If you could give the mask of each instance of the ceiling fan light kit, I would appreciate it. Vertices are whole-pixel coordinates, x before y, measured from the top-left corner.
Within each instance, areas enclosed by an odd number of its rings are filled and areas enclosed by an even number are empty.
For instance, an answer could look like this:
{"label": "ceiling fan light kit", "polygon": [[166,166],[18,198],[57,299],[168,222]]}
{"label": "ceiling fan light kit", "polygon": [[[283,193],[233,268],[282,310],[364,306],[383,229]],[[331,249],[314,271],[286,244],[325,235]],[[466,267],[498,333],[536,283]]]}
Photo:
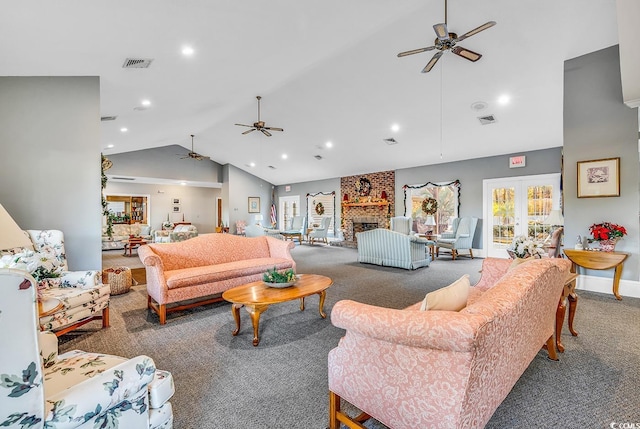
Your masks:
{"label": "ceiling fan light kit", "polygon": [[495,25],[496,21],[490,21],[473,29],[459,37],[456,33],[449,32],[447,26],[447,0],[445,0],[445,22],[433,25],[436,38],[433,46],[411,50],[399,53],[397,56],[402,57],[437,49],[438,50],[427,64],[422,70],[422,73],[428,73],[435,65],[444,52],[448,50],[457,55],[470,61],[477,62],[483,55],[457,45],[457,43],[470,37]]}
{"label": "ceiling fan light kit", "polygon": [[273,135],[268,131],[281,131],[279,132],[285,131],[281,128],[275,127],[267,127],[265,122],[260,119],[260,104],[261,96],[256,96],[257,102],[258,118],[257,122],[253,123],[252,125],[248,125],[236,123],[235,125],[238,126],[249,127],[249,129],[241,133],[245,135],[257,130],[261,132],[267,137],[271,137]]}

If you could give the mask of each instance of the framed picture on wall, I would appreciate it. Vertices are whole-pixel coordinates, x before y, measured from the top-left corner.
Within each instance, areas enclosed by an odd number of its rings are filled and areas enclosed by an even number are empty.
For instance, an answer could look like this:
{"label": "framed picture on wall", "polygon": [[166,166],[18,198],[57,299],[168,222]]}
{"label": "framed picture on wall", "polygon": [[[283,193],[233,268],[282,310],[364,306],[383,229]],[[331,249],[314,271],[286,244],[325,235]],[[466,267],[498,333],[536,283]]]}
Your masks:
{"label": "framed picture on wall", "polygon": [[179,205],[181,203],[180,198],[173,198],[172,200],[172,204],[177,205]]}
{"label": "framed picture on wall", "polygon": [[172,207],[172,212],[175,213],[180,213],[181,211],[181,206],[178,204],[174,204]]}
{"label": "framed picture on wall", "polygon": [[260,197],[248,197],[248,212],[251,213],[260,213]]}
{"label": "framed picture on wall", "polygon": [[581,161],[577,163],[577,198],[604,197],[620,197],[620,171],[619,167],[620,161],[620,157],[587,161]]}

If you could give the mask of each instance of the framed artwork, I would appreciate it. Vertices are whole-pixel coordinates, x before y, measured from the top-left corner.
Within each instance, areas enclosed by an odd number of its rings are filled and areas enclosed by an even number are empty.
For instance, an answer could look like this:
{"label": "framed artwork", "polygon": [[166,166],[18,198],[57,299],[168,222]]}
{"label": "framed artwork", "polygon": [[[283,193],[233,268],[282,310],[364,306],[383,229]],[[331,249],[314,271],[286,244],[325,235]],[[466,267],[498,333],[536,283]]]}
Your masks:
{"label": "framed artwork", "polygon": [[180,213],[181,211],[181,206],[178,204],[174,204],[172,207],[172,212],[175,213]]}
{"label": "framed artwork", "polygon": [[577,162],[577,198],[604,197],[620,197],[620,157],[604,159]]}
{"label": "framed artwork", "polygon": [[180,202],[180,198],[173,198],[172,200],[172,204],[177,205],[178,205],[182,202]]}
{"label": "framed artwork", "polygon": [[248,212],[251,213],[260,213],[260,197],[248,197]]}

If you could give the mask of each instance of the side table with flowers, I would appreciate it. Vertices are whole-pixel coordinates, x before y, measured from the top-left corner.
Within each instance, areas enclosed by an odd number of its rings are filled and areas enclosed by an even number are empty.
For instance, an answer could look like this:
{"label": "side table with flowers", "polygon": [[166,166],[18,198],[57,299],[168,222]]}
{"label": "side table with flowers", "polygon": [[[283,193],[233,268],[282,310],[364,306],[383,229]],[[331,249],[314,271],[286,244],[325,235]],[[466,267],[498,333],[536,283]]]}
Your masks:
{"label": "side table with flowers", "polygon": [[599,246],[601,251],[612,252],[615,250],[615,246],[618,240],[623,238],[623,236],[627,234],[626,228],[620,225],[609,222],[601,222],[601,223],[590,225],[589,230],[593,237],[592,241],[599,241]]}

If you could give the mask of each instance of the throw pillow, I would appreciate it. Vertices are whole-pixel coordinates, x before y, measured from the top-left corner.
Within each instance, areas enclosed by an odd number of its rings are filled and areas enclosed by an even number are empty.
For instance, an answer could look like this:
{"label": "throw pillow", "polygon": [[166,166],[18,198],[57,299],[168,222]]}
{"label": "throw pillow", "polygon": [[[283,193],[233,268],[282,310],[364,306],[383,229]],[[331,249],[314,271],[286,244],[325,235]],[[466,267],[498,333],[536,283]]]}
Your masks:
{"label": "throw pillow", "polygon": [[422,302],[421,311],[437,310],[452,311],[459,311],[466,307],[470,288],[469,275],[465,274],[459,279],[447,286],[427,294]]}

